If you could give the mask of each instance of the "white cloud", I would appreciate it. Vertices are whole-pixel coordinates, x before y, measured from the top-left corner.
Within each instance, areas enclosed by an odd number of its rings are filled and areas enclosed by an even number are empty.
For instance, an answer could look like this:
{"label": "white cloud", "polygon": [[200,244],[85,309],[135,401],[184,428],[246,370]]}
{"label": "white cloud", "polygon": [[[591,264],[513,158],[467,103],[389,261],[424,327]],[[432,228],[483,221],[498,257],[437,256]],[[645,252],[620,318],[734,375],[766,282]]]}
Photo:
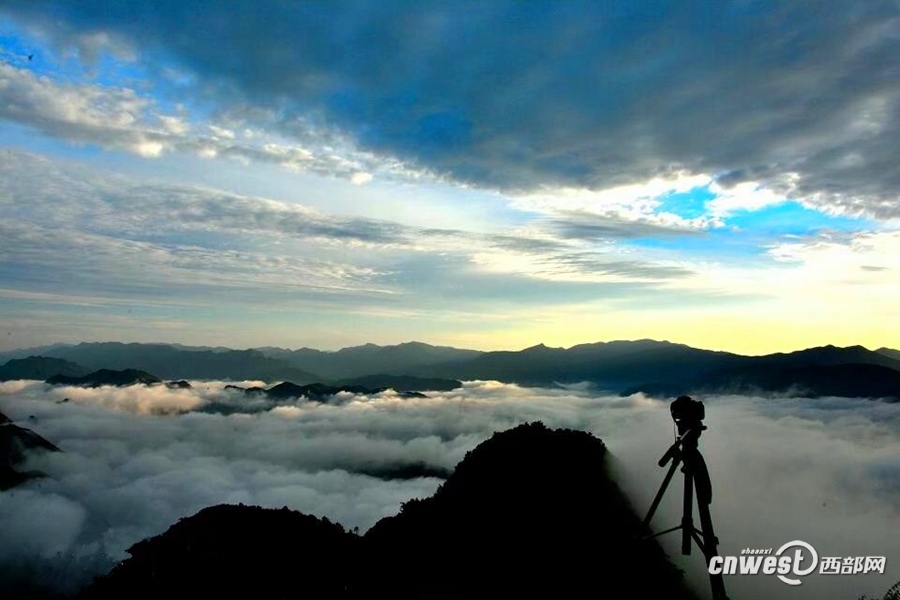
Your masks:
{"label": "white cloud", "polygon": [[782,194],[774,190],[766,188],[758,182],[743,182],[728,188],[715,183],[710,184],[710,190],[717,196],[707,203],[707,208],[713,217],[720,219],[741,211],[756,211],[766,207],[779,204],[784,202],[788,199]]}
{"label": "white cloud", "polygon": [[151,386],[138,385],[123,387],[104,386],[99,388],[85,388],[77,386],[60,386],[51,390],[50,394],[59,401],[66,398],[77,404],[88,404],[142,415],[149,414],[163,414],[184,412],[199,408],[204,402],[204,398],[209,396],[207,387],[203,386],[196,392],[184,389],[170,389],[163,385]]}
{"label": "white cloud", "polygon": [[[80,397],[62,405],[54,401],[73,391],[33,382],[0,385],[0,411],[19,421],[35,416],[27,425],[65,450],[31,462],[52,476],[0,495],[0,519],[19,517],[0,543],[0,556],[59,551],[65,556],[99,549],[117,556],[131,543],[165,529],[179,518],[216,502],[241,502],[276,507],[285,505],[365,529],[382,516],[393,513],[405,499],[432,493],[438,480],[383,481],[361,474],[374,467],[419,462],[449,469],[491,432],[538,419],[550,426],[590,430],[604,440],[612,453],[616,472],[640,513],[647,507],[664,474],[655,463],[671,442],[672,425],[666,403],[640,395],[624,398],[594,396],[589,388],[533,389],[490,382],[469,382],[460,390],[431,394],[427,399],[403,399],[391,394],[343,399],[333,404],[295,402],[265,414],[224,416],[210,414],[154,415],[150,409],[192,396],[200,404],[225,398],[221,383],[210,382],[188,391],[153,388],[83,390]],[[835,599],[880,593],[899,576],[900,541],[883,534],[900,515],[900,404],[828,398],[818,400],[711,397],[706,400],[708,430],[700,440],[715,486],[712,511],[723,553],[738,553],[744,547],[770,547],[798,538],[812,543],[822,555],[887,555],[889,574],[883,577],[807,578],[801,587],[790,591],[798,598]],[[728,578],[731,594],[743,598],[780,596],[787,589],[776,578]],[[680,486],[675,481],[653,523],[657,530],[677,523],[680,517]],[[706,586],[701,559],[675,557],[699,586]],[[39,518],[23,518],[39,508],[55,511],[56,528]],[[670,552],[677,555],[679,538],[673,534],[663,539]]]}
{"label": "white cloud", "polygon": [[231,140],[235,139],[235,134],[232,130],[221,127],[214,125],[209,125],[208,127],[213,137],[218,138],[222,138],[226,139]]}
{"label": "white cloud", "polygon": [[135,145],[134,150],[136,153],[144,157],[150,158],[159,157],[163,152],[164,146],[161,142],[153,141],[146,142],[141,142]]}
{"label": "white cloud", "polygon": [[362,185],[371,181],[373,177],[372,174],[365,172],[358,172],[353,174],[351,178],[351,182],[355,185]]}
{"label": "white cloud", "polygon": [[860,275],[859,271],[874,272],[900,269],[900,231],[879,231],[848,234],[827,234],[816,237],[774,245],[770,250],[771,255],[782,262],[799,263],[818,270],[822,275],[842,279],[852,274]]}
{"label": "white cloud", "polygon": [[[295,172],[307,172],[344,178],[358,184],[367,182],[375,169],[404,179],[413,172],[396,161],[378,159],[372,154],[358,151],[349,142],[343,141],[338,152],[330,139],[300,127],[289,141],[258,128],[254,131],[244,126],[239,110],[213,118],[213,122],[192,122],[181,105],[177,114],[166,114],[149,93],[139,93],[129,87],[114,87],[91,83],[68,83],[47,75],[39,76],[27,69],[3,62],[0,66],[0,119],[32,127],[44,134],[78,144],[94,144],[107,149],[124,151],[146,158],[158,158],[164,154],[182,152],[206,158],[227,158],[247,162],[255,161],[276,164]],[[83,44],[75,45],[93,59],[100,50],[111,43],[107,34],[98,33],[86,37]],[[242,140],[237,141],[236,126],[244,129]],[[266,112],[262,111],[258,116],[264,123]],[[193,132],[206,129],[208,136]]]}
{"label": "white cloud", "polygon": [[162,124],[164,129],[169,132],[175,134],[184,134],[188,132],[191,126],[183,119],[179,117],[170,115],[160,115],[158,118]]}
{"label": "white cloud", "polygon": [[77,143],[93,143],[118,149],[141,153],[146,146],[160,144],[165,136],[163,131],[152,127],[149,123],[154,114],[151,101],[137,95],[132,89],[86,84],[65,84],[55,82],[47,76],[37,76],[26,69],[20,69],[5,63],[0,65],[0,118],[31,126],[53,136]]}
{"label": "white cloud", "polygon": [[[520,228],[502,236],[406,226],[391,221],[326,215],[298,204],[244,196],[209,189],[135,181],[6,150],[0,176],[9,181],[8,196],[0,198],[0,204],[17,205],[20,223],[0,225],[9,259],[38,268],[71,269],[70,283],[89,281],[94,290],[69,290],[67,295],[86,297],[117,283],[164,281],[167,287],[203,285],[292,289],[387,294],[399,291],[391,276],[409,255],[454,266],[453,276],[468,276],[474,266],[482,273],[500,273],[550,281],[652,281],[685,274],[667,263],[646,263],[633,255],[627,256],[609,248],[594,249],[573,241],[560,240],[540,228]],[[134,271],[133,264],[141,264],[140,274]]]}
{"label": "white cloud", "polygon": [[709,223],[702,219],[686,219],[670,213],[658,214],[657,210],[661,203],[660,198],[668,194],[687,192],[695,188],[710,185],[713,180],[709,175],[684,173],[666,177],[657,177],[641,183],[622,185],[598,190],[563,188],[513,197],[511,203],[516,209],[550,215],[591,215],[618,219],[628,222],[647,222],[666,227],[691,229],[708,227]]}
{"label": "white cloud", "polygon": [[768,253],[787,268],[780,269],[793,277],[782,284],[787,288],[782,292],[816,301],[816,303],[833,305],[836,313],[849,306],[883,315],[894,312],[900,287],[900,231],[881,231],[849,234],[829,234],[773,245]]}
{"label": "white cloud", "polygon": [[[783,242],[764,255],[732,261],[620,245],[612,241],[641,235],[694,235],[688,230],[584,214],[553,226],[540,219],[497,234],[407,226],[391,221],[325,214],[298,204],[195,187],[166,185],[97,172],[79,165],[3,150],[0,174],[6,184],[0,205],[17,220],[1,222],[5,280],[0,293],[9,298],[84,306],[203,306],[212,292],[226,290],[216,301],[242,310],[357,311],[371,317],[414,315],[423,322],[440,309],[505,319],[507,314],[526,314],[529,327],[561,305],[574,307],[556,326],[576,335],[574,326],[586,312],[611,311],[611,299],[624,298],[615,308],[627,308],[664,289],[668,308],[704,304],[703,323],[714,310],[707,300],[741,296],[771,300],[763,317],[783,317],[795,324],[803,320],[808,331],[837,319],[850,306],[867,308],[854,322],[857,330],[885,330],[897,290],[893,272],[896,252],[888,231],[871,238],[882,241],[851,253],[855,264],[837,256],[841,242],[835,237],[831,254],[806,248],[813,240]],[[607,204],[642,202],[662,190],[690,190],[699,182],[686,178],[658,182],[640,194],[623,194]],[[21,322],[20,332],[48,330],[54,323],[8,316],[8,323]],[[845,281],[866,282],[870,293],[860,296]],[[571,343],[586,341],[585,335],[606,335],[599,329],[566,338]],[[744,308],[732,302],[734,309],[722,318],[744,318]],[[624,320],[650,322],[637,308]],[[661,327],[677,318],[651,315]],[[58,316],[56,326],[70,331],[73,324]],[[181,326],[189,317],[163,319]],[[546,211],[561,211],[563,204],[547,205]],[[847,332],[848,343],[863,341]],[[591,204],[575,195],[579,207]],[[155,321],[170,332],[174,326],[159,321]],[[641,336],[661,334],[643,329]]]}

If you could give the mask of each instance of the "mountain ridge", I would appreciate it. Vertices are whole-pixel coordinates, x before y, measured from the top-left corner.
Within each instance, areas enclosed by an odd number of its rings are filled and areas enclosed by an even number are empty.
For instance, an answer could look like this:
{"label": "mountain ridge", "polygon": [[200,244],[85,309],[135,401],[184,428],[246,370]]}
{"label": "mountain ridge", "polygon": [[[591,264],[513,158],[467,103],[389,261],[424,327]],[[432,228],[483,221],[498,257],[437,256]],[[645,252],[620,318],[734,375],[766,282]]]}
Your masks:
{"label": "mountain ridge", "polygon": [[56,375],[75,377],[80,377],[88,374],[88,369],[76,363],[62,359],[37,355],[29,355],[28,357],[17,359],[11,359],[4,364],[0,365],[0,381],[17,380],[24,379],[43,380]]}
{"label": "mountain ridge", "polygon": [[484,352],[409,342],[393,346],[359,345],[332,352],[307,349],[199,350],[156,344],[89,343],[49,350],[48,360],[66,360],[70,368],[141,369],[164,379],[197,379],[287,381],[300,385],[321,384],[335,386],[393,387],[399,391],[421,391],[425,381],[435,383],[435,390],[450,390],[460,381],[492,380],[529,386],[550,386],[589,382],[599,391],[614,393],[739,393],[750,391],[785,393],[807,389],[814,395],[897,398],[900,392],[896,373],[900,372],[900,352],[882,348],[875,352],[862,346],[839,347],[831,345],[751,357],[724,351],[698,349],[679,343],[641,339],[580,344],[567,348],[554,348],[539,344],[522,349]]}
{"label": "mountain ridge", "polygon": [[165,532],[131,546],[128,558],[84,591],[83,598],[232,597],[263,598],[314,597],[343,598],[425,598],[582,597],[596,594],[601,585],[630,592],[628,597],[697,600],[655,539],[642,539],[648,532],[607,469],[608,452],[602,441],[588,432],[548,428],[536,421],[497,433],[470,451],[432,497],[406,501],[396,515],[383,518],[363,536],[346,531],[340,524],[287,509],[226,505],[211,506],[174,524]]}

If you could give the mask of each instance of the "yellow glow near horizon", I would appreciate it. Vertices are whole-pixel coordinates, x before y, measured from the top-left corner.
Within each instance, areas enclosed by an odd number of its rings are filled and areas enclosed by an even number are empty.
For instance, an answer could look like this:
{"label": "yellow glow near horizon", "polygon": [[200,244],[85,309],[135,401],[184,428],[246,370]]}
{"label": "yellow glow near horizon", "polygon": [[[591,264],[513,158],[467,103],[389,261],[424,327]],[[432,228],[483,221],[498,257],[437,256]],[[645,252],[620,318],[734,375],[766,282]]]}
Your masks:
{"label": "yellow glow near horizon", "polygon": [[542,343],[552,347],[570,347],[578,344],[622,340],[651,339],[685,344],[693,347],[752,355],[794,351],[812,347],[829,345],[844,346],[861,345],[873,350],[883,347],[900,348],[900,319],[889,323],[872,322],[864,323],[857,319],[814,320],[801,318],[786,320],[779,316],[720,314],[628,311],[607,313],[587,313],[580,319],[540,319],[532,325],[509,331],[491,331],[443,336],[436,343],[483,350],[516,350]]}

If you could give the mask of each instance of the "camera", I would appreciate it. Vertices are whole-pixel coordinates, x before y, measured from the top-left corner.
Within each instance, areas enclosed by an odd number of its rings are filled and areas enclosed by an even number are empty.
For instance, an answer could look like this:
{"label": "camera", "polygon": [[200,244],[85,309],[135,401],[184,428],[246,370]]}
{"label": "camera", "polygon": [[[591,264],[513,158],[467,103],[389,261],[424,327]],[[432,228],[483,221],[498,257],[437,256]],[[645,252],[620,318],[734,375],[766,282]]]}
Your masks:
{"label": "camera", "polygon": [[684,435],[687,431],[697,430],[698,435],[700,430],[705,429],[702,422],[705,417],[705,410],[703,402],[694,400],[689,396],[684,395],[679,397],[671,403],[670,408],[671,415],[677,426],[679,435]]}

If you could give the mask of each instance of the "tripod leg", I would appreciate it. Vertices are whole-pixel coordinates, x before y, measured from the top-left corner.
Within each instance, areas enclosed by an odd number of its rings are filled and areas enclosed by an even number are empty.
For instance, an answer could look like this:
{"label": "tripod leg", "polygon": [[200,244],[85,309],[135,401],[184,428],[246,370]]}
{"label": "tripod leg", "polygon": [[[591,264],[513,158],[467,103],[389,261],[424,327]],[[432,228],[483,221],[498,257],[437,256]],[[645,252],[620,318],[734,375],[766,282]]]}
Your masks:
{"label": "tripod leg", "polygon": [[[698,509],[704,542],[703,547],[707,564],[713,557],[718,555],[718,550],[717,548],[718,540],[714,532],[712,521],[709,509],[709,505],[703,502],[698,502]],[[712,575],[711,573],[710,578],[713,600],[727,600],[727,595],[725,590],[723,578],[721,574]]]}
{"label": "tripod leg", "polygon": [[690,468],[684,468],[684,497],[682,526],[682,555],[690,555],[691,551],[693,527],[693,502],[694,482],[693,473]]}
{"label": "tripod leg", "polygon": [[671,464],[644,520],[644,525],[649,525],[674,474],[680,462],[680,455],[675,455],[672,460],[672,464]]}

